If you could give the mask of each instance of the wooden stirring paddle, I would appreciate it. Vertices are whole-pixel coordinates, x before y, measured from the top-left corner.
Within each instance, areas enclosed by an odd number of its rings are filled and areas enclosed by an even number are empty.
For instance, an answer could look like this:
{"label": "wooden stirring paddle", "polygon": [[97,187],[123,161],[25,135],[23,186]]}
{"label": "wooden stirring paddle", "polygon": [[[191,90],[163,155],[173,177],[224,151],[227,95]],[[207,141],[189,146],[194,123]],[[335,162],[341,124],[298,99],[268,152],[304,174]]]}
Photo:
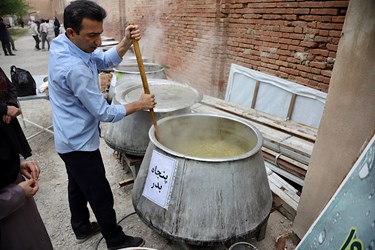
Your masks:
{"label": "wooden stirring paddle", "polygon": [[[136,57],[140,73],[145,94],[150,94],[149,86],[148,84],[146,75],[141,54],[141,53],[138,41],[134,39],[133,42],[133,47]],[[158,127],[155,115],[153,108],[151,108],[150,111],[151,116],[152,120],[155,130],[155,136],[158,141],[159,141]]]}

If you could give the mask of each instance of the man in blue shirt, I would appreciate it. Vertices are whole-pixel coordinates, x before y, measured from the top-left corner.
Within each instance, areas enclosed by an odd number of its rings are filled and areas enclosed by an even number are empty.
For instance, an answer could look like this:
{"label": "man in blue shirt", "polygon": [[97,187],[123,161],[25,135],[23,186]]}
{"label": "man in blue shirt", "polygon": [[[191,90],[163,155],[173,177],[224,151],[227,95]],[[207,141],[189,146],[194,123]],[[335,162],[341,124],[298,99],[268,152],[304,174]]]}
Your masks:
{"label": "man in blue shirt", "polygon": [[[78,241],[84,241],[100,230],[106,241],[108,249],[113,249],[142,246],[144,242],[142,238],[128,236],[123,232],[121,227],[117,224],[112,191],[105,175],[105,170],[99,149],[99,121],[115,122],[136,111],[153,108],[155,104],[154,95],[143,94],[138,101],[124,105],[108,105],[100,91],[98,76],[98,69],[105,69],[120,63],[125,53],[132,44],[132,39],[140,39],[141,35],[138,25],[130,25],[126,28],[125,36],[117,46],[105,52],[96,49],[101,45],[101,34],[103,30],[103,20],[106,16],[105,10],[92,1],[79,0],[70,3],[64,10],[64,25],[67,32],[54,39],[50,48],[48,70],[49,92],[53,115],[53,121],[56,149],[66,166],[68,177],[68,196],[71,215],[71,225]],[[89,211],[87,207],[87,201],[90,205],[98,222],[89,222]]]}

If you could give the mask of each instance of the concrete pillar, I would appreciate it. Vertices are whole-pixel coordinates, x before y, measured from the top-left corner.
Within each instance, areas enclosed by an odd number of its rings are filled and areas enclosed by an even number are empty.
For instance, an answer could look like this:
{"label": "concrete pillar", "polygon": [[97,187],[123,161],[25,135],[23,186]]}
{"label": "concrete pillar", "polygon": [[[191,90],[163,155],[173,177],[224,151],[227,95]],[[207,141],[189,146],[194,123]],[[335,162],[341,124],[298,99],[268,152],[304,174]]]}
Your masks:
{"label": "concrete pillar", "polygon": [[302,194],[294,223],[294,231],[301,239],[327,203],[349,171],[359,155],[360,150],[365,141],[371,139],[375,129],[375,1],[371,0],[362,1],[350,1],[346,18],[344,25],[330,84],[325,110],[321,121],[317,139],[314,147]]}

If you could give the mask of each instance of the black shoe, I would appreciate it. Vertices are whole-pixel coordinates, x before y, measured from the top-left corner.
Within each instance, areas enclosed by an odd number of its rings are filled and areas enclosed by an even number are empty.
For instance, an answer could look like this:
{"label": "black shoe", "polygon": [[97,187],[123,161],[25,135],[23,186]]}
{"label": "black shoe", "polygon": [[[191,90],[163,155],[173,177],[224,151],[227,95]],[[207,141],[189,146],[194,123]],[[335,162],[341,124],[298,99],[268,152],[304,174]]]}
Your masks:
{"label": "black shoe", "polygon": [[121,244],[114,246],[108,246],[108,249],[111,250],[115,250],[128,247],[139,247],[143,246],[145,242],[142,238],[138,237],[136,237],[126,236],[126,240]]}
{"label": "black shoe", "polygon": [[94,235],[100,232],[100,228],[97,222],[91,222],[91,223],[90,227],[88,231],[82,234],[76,235],[77,243],[79,244],[84,242]]}
{"label": "black shoe", "polygon": [[5,56],[10,56],[7,54],[5,54]]}
{"label": "black shoe", "polygon": [[12,56],[15,56],[17,54],[12,54],[14,53],[8,55]]}

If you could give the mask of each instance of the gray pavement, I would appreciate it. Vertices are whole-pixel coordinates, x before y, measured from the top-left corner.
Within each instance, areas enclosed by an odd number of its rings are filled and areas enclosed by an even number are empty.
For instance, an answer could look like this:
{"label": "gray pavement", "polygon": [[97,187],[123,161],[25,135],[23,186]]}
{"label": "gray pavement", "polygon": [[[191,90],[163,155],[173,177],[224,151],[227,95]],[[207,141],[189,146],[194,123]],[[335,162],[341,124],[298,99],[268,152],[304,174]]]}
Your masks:
{"label": "gray pavement", "polygon": [[[41,169],[40,189],[35,197],[39,210],[50,236],[55,249],[99,249],[106,249],[103,241],[99,242],[101,235],[96,236],[82,244],[76,244],[70,225],[70,216],[67,198],[67,177],[63,163],[54,150],[53,135],[47,133],[43,133],[30,140],[30,144],[33,150],[33,159],[37,160]],[[34,49],[35,44],[31,35],[26,35],[15,41],[17,51],[13,52],[17,55],[15,57],[0,55],[0,64],[10,79],[10,69],[12,65],[28,70],[34,75],[46,75],[48,70],[48,51],[38,51]],[[100,148],[106,168],[107,176],[114,194],[115,202],[115,209],[119,220],[134,211],[131,200],[131,193],[132,185],[119,187],[119,182],[132,176],[125,172],[123,167],[113,155],[113,150],[106,145],[102,138]],[[223,250],[228,248],[221,246],[206,248],[188,247],[166,239],[143,224],[137,216],[133,215],[119,223],[123,228],[125,232],[131,235],[142,236],[146,242],[145,247],[165,250],[178,249],[214,249]],[[276,211],[270,214],[265,239],[259,242],[254,239],[247,239],[259,249],[276,249],[275,241],[278,236],[290,230],[293,223]],[[51,108],[48,100],[22,101],[22,108],[25,117],[33,120],[46,127],[51,124]],[[28,125],[23,128],[27,137],[39,130],[35,127]],[[295,249],[295,243],[289,240],[287,244],[287,249]]]}
{"label": "gray pavement", "polygon": [[[3,50],[1,51],[0,60],[0,65],[10,79],[10,68],[13,64],[17,67],[25,69],[29,71],[34,75],[41,75],[49,73],[47,68],[48,62],[48,50],[42,51],[43,50],[37,51],[35,48],[35,42],[31,35],[26,34],[25,36],[21,37],[15,41],[15,46],[17,50],[13,52],[17,55],[15,56],[4,56]],[[47,47],[47,43],[45,46]]]}

